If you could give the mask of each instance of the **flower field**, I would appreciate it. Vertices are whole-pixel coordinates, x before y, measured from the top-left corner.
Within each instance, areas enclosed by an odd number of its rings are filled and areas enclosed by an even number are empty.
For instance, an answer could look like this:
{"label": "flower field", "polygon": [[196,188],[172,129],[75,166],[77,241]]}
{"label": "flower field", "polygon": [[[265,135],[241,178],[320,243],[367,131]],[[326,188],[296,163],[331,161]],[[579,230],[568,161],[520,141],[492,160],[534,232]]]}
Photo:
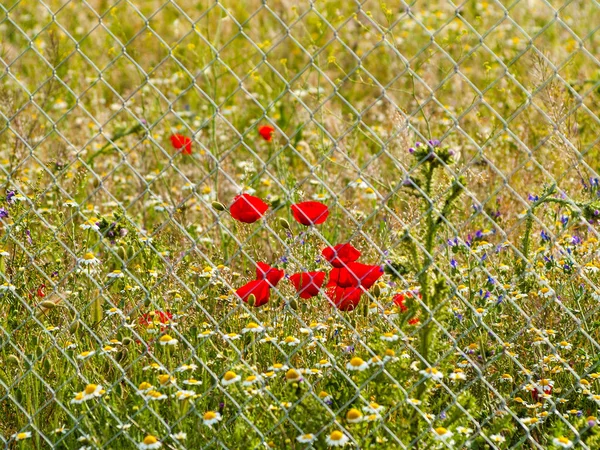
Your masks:
{"label": "flower field", "polygon": [[529,449],[600,448],[600,174],[600,4],[595,0],[388,1],[190,0],[2,0],[0,12],[0,446],[9,449],[317,449],[340,448],[383,449]]}

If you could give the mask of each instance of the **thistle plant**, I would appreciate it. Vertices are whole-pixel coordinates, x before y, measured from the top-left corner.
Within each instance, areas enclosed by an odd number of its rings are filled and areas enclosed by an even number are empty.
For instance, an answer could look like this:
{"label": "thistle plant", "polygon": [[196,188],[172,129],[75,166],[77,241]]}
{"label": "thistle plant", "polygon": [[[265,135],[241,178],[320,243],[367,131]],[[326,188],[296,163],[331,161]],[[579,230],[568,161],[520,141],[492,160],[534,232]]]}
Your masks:
{"label": "thistle plant", "polygon": [[446,280],[436,268],[436,245],[439,241],[440,234],[449,220],[453,205],[459,198],[464,188],[465,180],[462,176],[449,179],[447,168],[455,162],[455,152],[448,146],[442,146],[438,140],[432,140],[425,144],[418,143],[410,150],[416,165],[408,172],[412,175],[403,182],[406,191],[416,199],[419,205],[423,226],[405,230],[402,240],[403,245],[410,257],[410,263],[393,263],[386,268],[387,272],[397,277],[412,271],[420,286],[420,305],[415,304],[408,316],[415,316],[419,308],[422,324],[420,334],[420,353],[427,365],[435,364],[435,358],[432,351],[436,329],[433,322],[433,316],[448,290]]}

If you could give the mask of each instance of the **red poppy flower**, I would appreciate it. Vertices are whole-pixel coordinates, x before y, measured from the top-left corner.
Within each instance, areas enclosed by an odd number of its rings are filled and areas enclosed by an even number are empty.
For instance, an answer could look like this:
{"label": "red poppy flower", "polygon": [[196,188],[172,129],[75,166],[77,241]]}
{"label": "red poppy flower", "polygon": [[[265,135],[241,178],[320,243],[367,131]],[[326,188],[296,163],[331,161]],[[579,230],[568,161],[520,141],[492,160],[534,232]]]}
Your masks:
{"label": "red poppy flower", "polygon": [[355,248],[349,243],[344,244],[339,244],[333,247],[327,247],[323,249],[322,254],[333,266],[337,268],[346,267],[350,263],[355,261],[361,256],[361,252]]}
{"label": "red poppy flower", "polygon": [[264,215],[268,208],[267,204],[259,198],[245,193],[240,195],[236,196],[230,208],[231,215],[234,219],[244,223],[253,223],[259,220]]}
{"label": "red poppy flower", "polygon": [[544,393],[545,394],[549,395],[551,394],[553,390],[553,386],[550,384],[545,384],[539,388],[535,388],[531,391],[533,399],[537,402],[538,401],[543,398]]}
{"label": "red poppy flower", "polygon": [[349,287],[345,288],[340,286],[334,285],[330,286],[328,285],[327,295],[337,308],[344,311],[353,311],[359,303],[363,292],[359,287]]}
{"label": "red poppy flower", "polygon": [[331,269],[328,286],[335,285],[346,288],[347,287],[361,287],[367,290],[383,275],[381,268],[381,266],[364,264],[355,262],[347,263],[347,267]]}
{"label": "red poppy flower", "polygon": [[257,280],[267,280],[271,287],[275,287],[278,283],[284,276],[284,271],[270,266],[268,264],[261,262],[257,262],[256,275]]}
{"label": "red poppy flower", "polygon": [[301,224],[306,226],[323,224],[329,215],[328,207],[322,203],[314,201],[308,201],[291,205],[291,209],[295,220]]}
{"label": "red poppy flower", "polygon": [[247,303],[250,296],[253,294],[255,298],[254,306],[259,307],[265,304],[269,301],[270,297],[270,285],[268,279],[261,279],[257,280],[254,280],[239,288],[236,293],[243,301]]}
{"label": "red poppy flower", "polygon": [[190,155],[193,153],[191,148],[192,144],[192,139],[186,136],[178,134],[173,134],[170,138],[172,145],[176,150],[181,151],[185,154]]}
{"label": "red poppy flower", "polygon": [[[141,325],[148,326],[153,324],[157,322],[161,324],[166,324],[171,321],[173,316],[171,312],[165,311],[155,310],[154,312],[142,314],[138,320]],[[165,331],[163,330],[167,327],[161,327],[161,331]]]}
{"label": "red poppy flower", "polygon": [[44,298],[46,295],[46,286],[45,284],[41,284],[37,289],[36,295],[40,298]]}
{"label": "red poppy flower", "polygon": [[405,304],[405,298],[404,294],[399,294],[395,295],[393,299],[394,304],[400,308],[401,312],[405,312],[409,309],[408,308]]}
{"label": "red poppy flower", "polygon": [[413,318],[408,321],[408,324],[413,325],[419,324],[420,323],[420,319],[417,317]]}
{"label": "red poppy flower", "polygon": [[332,269],[329,276],[329,281],[327,285],[328,291],[328,295],[332,301],[339,309],[346,310],[353,310],[359,303],[362,293],[370,288],[383,274],[381,267],[376,265],[370,265],[354,262],[349,262],[346,267],[336,268]]}
{"label": "red poppy flower", "polygon": [[268,125],[264,125],[264,126],[259,127],[258,131],[262,138],[268,142],[271,142],[272,140],[275,129],[272,126]]}
{"label": "red poppy flower", "polygon": [[316,272],[312,272],[298,273],[294,274],[289,277],[301,299],[306,299],[317,296],[325,278],[326,272],[318,271]]}

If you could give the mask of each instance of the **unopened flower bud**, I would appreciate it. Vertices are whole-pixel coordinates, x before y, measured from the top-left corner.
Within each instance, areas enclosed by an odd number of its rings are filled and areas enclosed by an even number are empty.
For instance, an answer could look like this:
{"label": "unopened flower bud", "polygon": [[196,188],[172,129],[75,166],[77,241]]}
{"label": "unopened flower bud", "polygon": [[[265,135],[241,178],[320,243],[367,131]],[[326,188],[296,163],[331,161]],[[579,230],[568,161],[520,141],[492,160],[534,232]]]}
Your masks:
{"label": "unopened flower bud", "polygon": [[213,201],[212,204],[212,206],[215,210],[220,211],[225,211],[226,208],[225,207],[223,204],[217,201]]}
{"label": "unopened flower bud", "polygon": [[47,300],[46,301],[42,301],[40,304],[41,307],[48,309],[52,309],[56,307],[56,305],[53,301]]}
{"label": "unopened flower bud", "polygon": [[381,290],[378,284],[373,287],[373,294],[375,298],[379,298],[381,294]]}
{"label": "unopened flower bud", "polygon": [[288,221],[284,218],[279,218],[279,224],[281,227],[282,228],[288,230],[290,229],[290,225]]}
{"label": "unopened flower bud", "polygon": [[256,298],[254,294],[250,294],[248,297],[247,302],[250,306],[254,306],[256,301]]}

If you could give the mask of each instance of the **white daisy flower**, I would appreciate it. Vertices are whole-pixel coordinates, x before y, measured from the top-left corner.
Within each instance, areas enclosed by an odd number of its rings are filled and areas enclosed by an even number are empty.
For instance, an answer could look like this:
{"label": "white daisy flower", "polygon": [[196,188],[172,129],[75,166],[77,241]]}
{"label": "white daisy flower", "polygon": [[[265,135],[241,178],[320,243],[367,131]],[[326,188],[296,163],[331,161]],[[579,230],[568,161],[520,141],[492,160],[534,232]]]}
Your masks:
{"label": "white daisy flower", "polygon": [[366,370],[369,366],[369,364],[365,361],[359,357],[353,357],[346,365],[346,369],[353,371],[362,371]]}
{"label": "white daisy flower", "polygon": [[399,336],[391,332],[387,332],[389,333],[384,333],[380,338],[382,341],[393,342],[397,341],[399,338]]}
{"label": "white daisy flower", "polygon": [[93,217],[88,220],[79,226],[83,229],[86,230],[91,229],[95,231],[99,231],[99,226],[96,224],[101,220],[95,217]]}
{"label": "white daisy flower", "polygon": [[182,401],[191,398],[197,394],[193,391],[189,390],[180,390],[173,394],[173,397],[177,399]]}
{"label": "white daisy flower", "polygon": [[445,441],[453,436],[453,433],[449,430],[443,427],[439,427],[432,430],[433,434],[436,439]]}
{"label": "white daisy flower", "polygon": [[435,368],[428,368],[424,370],[422,370],[419,372],[427,378],[430,378],[436,381],[440,381],[443,377],[443,373],[439,371]]}
{"label": "white daisy flower", "polygon": [[209,426],[211,426],[222,420],[222,416],[219,412],[211,411],[207,411],[203,416],[203,421],[204,425]]}
{"label": "white daisy flower", "polygon": [[151,450],[160,448],[162,445],[160,441],[155,436],[151,435],[147,435],[140,444],[139,442],[138,445],[138,449],[143,450]]}
{"label": "white daisy flower", "polygon": [[308,433],[309,434],[305,434],[297,436],[297,441],[301,443],[310,443],[314,442],[315,438],[315,435]]}
{"label": "white daisy flower", "polygon": [[170,436],[177,441],[182,441],[187,439],[187,434],[184,432],[179,432]]}
{"label": "white daisy flower", "polygon": [[341,447],[345,446],[348,442],[349,441],[349,437],[345,435],[342,431],[336,430],[337,431],[333,431],[330,435],[326,437],[326,442],[329,446],[336,447]]}
{"label": "white daisy flower", "polygon": [[89,266],[96,265],[100,263],[100,260],[97,258],[95,256],[92,252],[89,252],[84,255],[84,257],[79,261],[83,264]]}
{"label": "white daisy flower", "polygon": [[178,341],[178,340],[174,338],[167,334],[164,334],[159,340],[159,344],[162,346],[173,346],[177,345]]}
{"label": "white daisy flower", "polygon": [[22,432],[13,434],[12,437],[14,439],[17,441],[20,441],[31,438],[31,432],[27,432]]}
{"label": "white daisy flower", "polygon": [[573,446],[573,442],[568,439],[568,438],[562,436],[553,439],[553,444],[558,447],[565,448],[570,448]]}
{"label": "white daisy flower", "polygon": [[493,434],[495,435],[491,435],[490,438],[493,442],[498,443],[504,443],[506,440],[507,439],[503,436],[499,434]]}
{"label": "white daisy flower", "polygon": [[227,371],[224,375],[221,381],[221,382],[224,386],[228,386],[237,382],[241,380],[241,377],[234,372],[232,371]]}
{"label": "white daisy flower", "polygon": [[254,322],[251,322],[246,325],[246,327],[242,329],[242,333],[260,333],[266,329]]}

